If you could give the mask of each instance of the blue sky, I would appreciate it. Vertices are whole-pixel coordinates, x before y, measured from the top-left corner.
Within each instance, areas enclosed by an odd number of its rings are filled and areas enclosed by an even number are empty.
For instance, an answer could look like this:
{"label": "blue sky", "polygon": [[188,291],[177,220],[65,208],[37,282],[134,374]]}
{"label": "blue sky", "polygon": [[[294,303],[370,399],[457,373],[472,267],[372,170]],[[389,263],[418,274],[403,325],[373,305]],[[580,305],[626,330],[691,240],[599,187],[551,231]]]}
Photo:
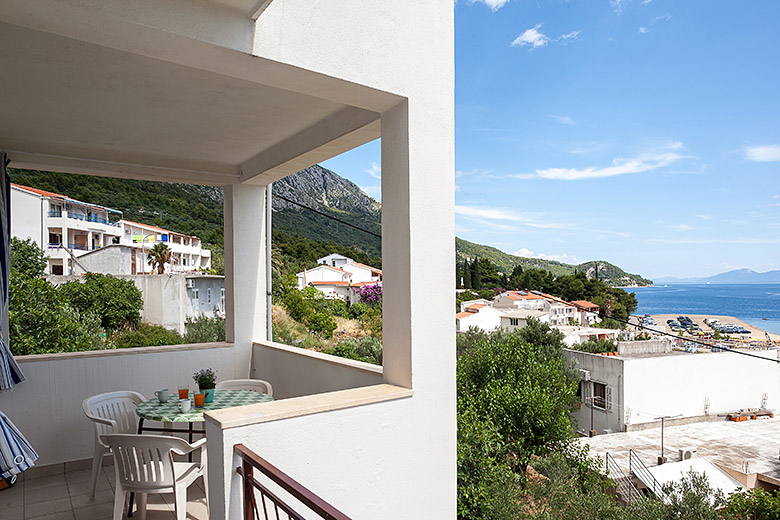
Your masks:
{"label": "blue sky", "polygon": [[[780,69],[778,65],[780,3],[767,0],[750,2],[653,0],[459,0],[456,5],[456,234],[462,238],[523,256],[550,258],[572,263],[601,259],[646,276],[705,276],[744,266],[761,271],[780,268]],[[323,164],[378,197],[380,146],[376,141]]]}

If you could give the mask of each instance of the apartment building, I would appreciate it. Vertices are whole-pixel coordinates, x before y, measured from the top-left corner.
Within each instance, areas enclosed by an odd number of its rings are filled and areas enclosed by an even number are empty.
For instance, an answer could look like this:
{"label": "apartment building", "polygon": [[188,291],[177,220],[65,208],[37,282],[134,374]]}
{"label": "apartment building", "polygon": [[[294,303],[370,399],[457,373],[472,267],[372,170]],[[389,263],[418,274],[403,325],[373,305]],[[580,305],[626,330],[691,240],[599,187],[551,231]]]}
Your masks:
{"label": "apartment building", "polygon": [[11,189],[11,235],[21,239],[32,239],[45,253],[48,258],[47,272],[56,275],[68,274],[72,272],[74,260],[80,256],[108,245],[120,243],[122,235],[122,211],[82,202],[60,194],[34,188],[12,184]]}
{"label": "apartment building", "polygon": [[211,268],[211,251],[202,247],[200,238],[178,233],[155,226],[124,220],[121,211],[93,204],[85,203],[64,195],[12,183],[11,194],[12,213],[11,228],[12,236],[22,239],[32,238],[48,257],[47,273],[55,275],[79,274],[88,271],[116,274],[139,274],[150,273],[151,269],[146,260],[147,253],[156,243],[165,243],[172,250],[172,261],[166,265],[166,271],[179,272],[189,272]]}

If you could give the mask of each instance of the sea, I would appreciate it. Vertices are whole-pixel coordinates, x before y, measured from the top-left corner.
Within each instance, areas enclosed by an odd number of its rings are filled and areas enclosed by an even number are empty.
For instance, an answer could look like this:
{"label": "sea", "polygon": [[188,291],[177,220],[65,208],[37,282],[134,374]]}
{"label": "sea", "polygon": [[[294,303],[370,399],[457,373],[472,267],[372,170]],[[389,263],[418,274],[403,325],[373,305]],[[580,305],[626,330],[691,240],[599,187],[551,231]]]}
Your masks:
{"label": "sea", "polygon": [[638,303],[637,314],[681,314],[722,315],[733,316],[762,330],[780,335],[780,284],[679,284],[659,285],[651,287],[627,288],[627,292],[635,292]]}

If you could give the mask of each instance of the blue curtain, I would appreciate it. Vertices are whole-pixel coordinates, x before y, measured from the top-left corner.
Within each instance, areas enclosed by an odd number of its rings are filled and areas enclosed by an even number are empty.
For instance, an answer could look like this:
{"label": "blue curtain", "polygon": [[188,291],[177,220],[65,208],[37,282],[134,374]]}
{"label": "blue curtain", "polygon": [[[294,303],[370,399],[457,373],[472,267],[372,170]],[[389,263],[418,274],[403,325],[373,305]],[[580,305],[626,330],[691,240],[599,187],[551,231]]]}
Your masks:
{"label": "blue curtain", "polygon": [[26,380],[10,351],[9,340],[9,266],[10,260],[9,256],[11,231],[10,208],[10,195],[11,191],[10,182],[7,172],[8,159],[6,153],[1,153],[0,158],[0,231],[1,235],[0,240],[0,297],[1,301],[0,308],[0,391],[10,390],[15,385]]}

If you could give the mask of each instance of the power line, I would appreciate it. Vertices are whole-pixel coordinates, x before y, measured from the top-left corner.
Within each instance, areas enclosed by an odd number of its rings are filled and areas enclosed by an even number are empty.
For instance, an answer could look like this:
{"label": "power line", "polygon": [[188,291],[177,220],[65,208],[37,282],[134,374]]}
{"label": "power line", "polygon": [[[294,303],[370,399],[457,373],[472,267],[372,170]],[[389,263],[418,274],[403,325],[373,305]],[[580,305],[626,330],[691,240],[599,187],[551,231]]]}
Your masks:
{"label": "power line", "polygon": [[360,231],[381,239],[381,235],[358,226],[323,212],[287,198],[277,194],[273,194],[274,197],[289,203],[300,207],[313,212],[324,217],[331,219]]}

